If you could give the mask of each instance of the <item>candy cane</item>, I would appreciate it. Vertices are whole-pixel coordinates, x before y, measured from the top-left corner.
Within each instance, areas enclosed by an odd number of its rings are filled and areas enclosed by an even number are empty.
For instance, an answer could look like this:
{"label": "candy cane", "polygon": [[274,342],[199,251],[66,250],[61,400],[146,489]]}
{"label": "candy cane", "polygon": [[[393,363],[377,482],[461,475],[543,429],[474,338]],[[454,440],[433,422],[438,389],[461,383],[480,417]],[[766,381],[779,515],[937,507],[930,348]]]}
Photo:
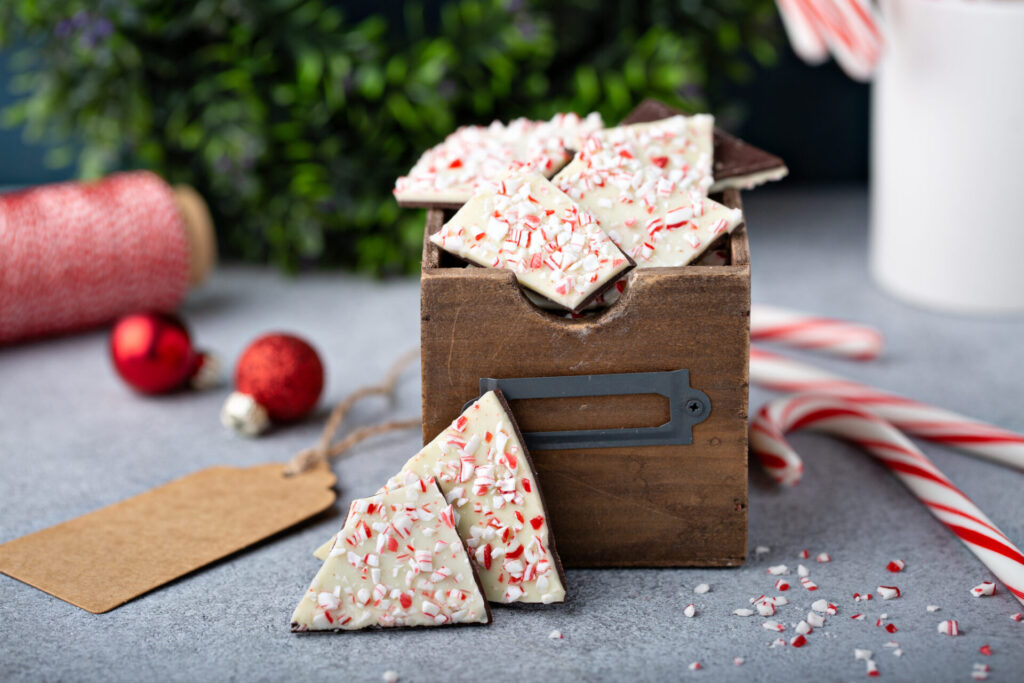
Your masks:
{"label": "candy cane", "polygon": [[807,15],[805,10],[801,4],[795,0],[775,0],[786,33],[794,52],[806,63],[813,65],[821,64],[828,59],[828,48],[824,40],[818,31],[812,19]]}
{"label": "candy cane", "polygon": [[956,413],[879,390],[752,346],[750,353],[750,378],[752,382],[769,389],[789,393],[808,393],[839,398],[867,408],[908,434],[959,449],[968,453],[1019,469],[1024,470],[1024,436]]}
{"label": "candy cane", "polygon": [[772,400],[761,409],[750,430],[751,449],[771,476],[778,482],[791,485],[799,481],[802,471],[801,459],[785,440],[784,433],[798,429],[807,429],[833,434],[857,444],[883,463],[928,509],[941,522],[966,545],[1018,600],[1024,603],[1024,555],[991,521],[988,517],[945,476],[933,464],[912,442],[892,425],[866,409],[841,399],[811,395],[799,395]]}
{"label": "candy cane", "polygon": [[878,59],[878,50],[862,37],[860,33],[851,26],[847,18],[837,5],[841,3],[833,0],[794,0],[802,6],[806,14],[811,20],[824,40],[839,66],[852,78],[862,81],[869,80],[873,72]]}
{"label": "candy cane", "polygon": [[785,309],[762,305],[754,305],[751,310],[751,339],[769,341],[797,348],[815,350],[856,360],[872,360],[880,354],[884,343],[881,333],[873,327],[834,319],[814,316]]}

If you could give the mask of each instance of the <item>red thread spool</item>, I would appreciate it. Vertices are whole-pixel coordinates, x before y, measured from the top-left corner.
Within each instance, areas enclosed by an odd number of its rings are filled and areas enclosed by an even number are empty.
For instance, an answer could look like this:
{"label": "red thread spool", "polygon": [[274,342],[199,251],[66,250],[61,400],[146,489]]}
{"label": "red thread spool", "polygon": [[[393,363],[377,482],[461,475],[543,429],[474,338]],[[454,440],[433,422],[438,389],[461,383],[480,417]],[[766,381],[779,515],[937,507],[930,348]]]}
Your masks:
{"label": "red thread spool", "polygon": [[98,181],[58,183],[0,195],[0,344],[106,324],[120,315],[139,310],[174,311],[182,301],[189,287],[204,281],[217,258],[213,227],[205,202],[193,189],[185,186],[172,187],[154,174],[145,171],[115,174]]}

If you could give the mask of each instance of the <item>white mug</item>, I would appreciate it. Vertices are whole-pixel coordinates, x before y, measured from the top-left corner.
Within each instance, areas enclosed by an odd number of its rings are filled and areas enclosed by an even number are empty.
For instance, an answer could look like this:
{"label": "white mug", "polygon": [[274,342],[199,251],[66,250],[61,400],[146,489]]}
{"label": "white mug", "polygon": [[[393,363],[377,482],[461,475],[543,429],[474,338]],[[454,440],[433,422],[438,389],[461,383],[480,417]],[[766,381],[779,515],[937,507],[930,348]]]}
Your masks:
{"label": "white mug", "polygon": [[872,91],[871,200],[870,270],[880,286],[903,300],[929,308],[953,312],[1004,313],[1024,310],[1024,0],[981,1],[881,0],[886,45]]}

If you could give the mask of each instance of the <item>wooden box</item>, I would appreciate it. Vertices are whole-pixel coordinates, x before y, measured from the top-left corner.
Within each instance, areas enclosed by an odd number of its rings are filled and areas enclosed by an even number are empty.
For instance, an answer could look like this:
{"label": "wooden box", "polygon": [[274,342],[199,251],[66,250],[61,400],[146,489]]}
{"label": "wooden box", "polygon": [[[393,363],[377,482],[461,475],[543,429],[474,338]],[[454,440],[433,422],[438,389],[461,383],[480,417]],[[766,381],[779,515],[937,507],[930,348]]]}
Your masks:
{"label": "wooden box", "polygon": [[[727,238],[728,265],[633,269],[621,299],[595,316],[575,320],[537,307],[526,298],[511,272],[466,266],[425,239],[421,274],[421,322],[423,433],[425,442],[440,433],[461,411],[465,403],[479,395],[479,378],[511,378],[689,370],[691,386],[706,393],[712,405],[707,419],[693,427],[691,444],[531,451],[563,562],[568,566],[733,566],[744,562],[747,536],[747,429],[750,286],[749,250],[745,226]],[[512,400],[512,410],[523,432],[657,426],[668,420],[668,401],[655,393],[624,396]],[[452,212],[434,209],[427,213],[426,236],[438,230]],[[728,206],[740,206],[740,193],[730,189],[717,198]]]}

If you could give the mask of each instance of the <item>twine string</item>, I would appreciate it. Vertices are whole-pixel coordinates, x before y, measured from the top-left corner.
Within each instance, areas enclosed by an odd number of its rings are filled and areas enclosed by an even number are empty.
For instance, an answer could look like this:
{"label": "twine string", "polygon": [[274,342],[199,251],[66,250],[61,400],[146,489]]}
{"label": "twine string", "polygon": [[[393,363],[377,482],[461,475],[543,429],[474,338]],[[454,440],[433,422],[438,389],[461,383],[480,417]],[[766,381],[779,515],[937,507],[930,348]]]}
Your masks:
{"label": "twine string", "polygon": [[321,463],[340,456],[361,442],[374,436],[398,430],[420,427],[421,419],[391,420],[355,429],[344,438],[336,442],[334,440],[352,407],[363,398],[375,395],[384,395],[393,405],[395,387],[403,371],[415,360],[419,357],[419,349],[413,349],[399,357],[390,368],[385,378],[380,384],[362,387],[351,393],[339,402],[332,411],[317,442],[314,446],[304,449],[291,458],[285,468],[286,477],[299,474]]}

